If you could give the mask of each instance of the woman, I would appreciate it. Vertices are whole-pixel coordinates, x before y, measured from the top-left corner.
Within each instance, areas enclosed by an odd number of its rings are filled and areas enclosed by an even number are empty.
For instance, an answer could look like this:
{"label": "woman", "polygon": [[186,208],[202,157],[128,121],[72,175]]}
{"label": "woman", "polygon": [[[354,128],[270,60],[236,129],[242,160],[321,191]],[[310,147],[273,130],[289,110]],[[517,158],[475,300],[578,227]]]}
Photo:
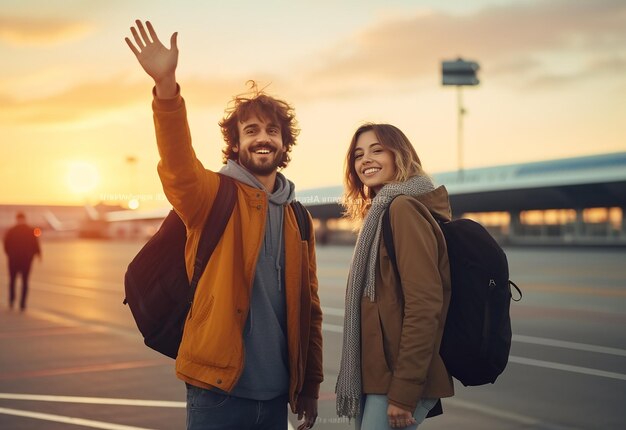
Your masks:
{"label": "woman", "polygon": [[[361,226],[354,253],[347,287],[342,360],[336,388],[338,415],[356,419],[357,429],[365,430],[397,428],[415,429],[427,416],[441,413],[440,398],[453,396],[453,382],[438,353],[450,299],[450,273],[445,240],[435,218],[449,221],[451,212],[446,189],[434,187],[429,177],[423,172],[419,158],[406,136],[393,125],[369,123],[362,126],[355,132],[348,151],[345,168],[345,194],[346,216]],[[389,211],[397,263],[397,273],[381,238],[382,218],[385,210]]]}

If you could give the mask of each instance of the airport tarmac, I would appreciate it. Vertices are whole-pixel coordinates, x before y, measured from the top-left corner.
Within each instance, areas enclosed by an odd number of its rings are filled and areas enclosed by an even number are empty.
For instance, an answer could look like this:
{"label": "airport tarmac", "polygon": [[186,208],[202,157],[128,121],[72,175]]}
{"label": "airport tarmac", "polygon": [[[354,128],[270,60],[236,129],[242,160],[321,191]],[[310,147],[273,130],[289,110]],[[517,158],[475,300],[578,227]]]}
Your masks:
{"label": "airport tarmac", "polygon": [[[109,429],[115,430],[180,429],[185,428],[184,385],[175,378],[172,360],[152,351],[143,345],[127,308],[121,304],[123,297],[123,275],[127,264],[142,244],[137,242],[71,240],[43,242],[44,261],[35,263],[32,275],[29,307],[24,313],[8,310],[6,303],[6,267],[0,268],[0,429],[6,430]],[[626,399],[626,250],[542,249],[507,249],[511,268],[511,277],[524,291],[523,301],[512,304],[514,339],[509,366],[494,385],[466,388],[456,382],[457,396],[444,401],[445,415],[425,421],[423,429],[492,429],[496,430],[547,429],[626,429],[626,413],[623,406]],[[318,247],[318,261],[321,299],[324,312],[324,345],[325,377],[319,403],[318,429],[348,429],[354,427],[335,415],[334,388],[340,356],[344,287],[352,249],[345,247]],[[296,417],[290,416],[290,427],[297,428]]]}

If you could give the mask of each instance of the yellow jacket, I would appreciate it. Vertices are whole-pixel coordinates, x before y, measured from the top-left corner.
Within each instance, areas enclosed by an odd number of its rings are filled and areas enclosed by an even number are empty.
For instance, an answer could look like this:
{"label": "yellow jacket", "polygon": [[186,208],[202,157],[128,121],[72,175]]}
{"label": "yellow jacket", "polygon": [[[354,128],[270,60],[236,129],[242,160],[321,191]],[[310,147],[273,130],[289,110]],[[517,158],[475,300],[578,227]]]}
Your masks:
{"label": "yellow jacket", "polygon": [[[263,240],[268,201],[265,192],[236,181],[238,190],[236,203],[230,220],[198,284],[193,303],[186,321],[182,340],[176,361],[176,376],[190,384],[206,388],[216,387],[227,392],[233,389],[243,371],[244,355],[242,336],[248,313],[257,257]],[[322,357],[321,310],[318,294],[314,238],[312,233],[308,241],[302,241],[295,216],[290,206],[286,206],[284,215],[285,287],[288,332],[287,336],[289,360],[289,398],[293,411],[299,395],[317,398],[320,384],[323,379]],[[179,95],[172,99],[153,99],[154,120],[160,159],[158,171],[166,196],[187,227],[187,240],[185,253],[188,276],[191,277],[197,246],[205,220],[215,200],[220,178],[216,173],[205,169],[196,157],[192,148],[184,99]]]}

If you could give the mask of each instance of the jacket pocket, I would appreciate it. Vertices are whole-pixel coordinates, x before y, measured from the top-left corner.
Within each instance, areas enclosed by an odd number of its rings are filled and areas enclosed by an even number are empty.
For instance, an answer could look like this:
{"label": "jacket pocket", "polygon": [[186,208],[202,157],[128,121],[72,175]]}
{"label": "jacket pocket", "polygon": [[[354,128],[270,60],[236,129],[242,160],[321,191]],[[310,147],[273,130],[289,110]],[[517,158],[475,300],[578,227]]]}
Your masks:
{"label": "jacket pocket", "polygon": [[371,392],[375,392],[388,385],[391,377],[391,373],[385,350],[383,330],[379,313],[377,302],[370,302],[370,298],[364,297],[361,303],[361,317],[362,359],[363,389]]}
{"label": "jacket pocket", "polygon": [[197,364],[207,365],[213,367],[224,368],[230,365],[234,356],[234,351],[239,344],[239,350],[241,343],[237,343],[237,339],[233,329],[233,324],[216,323],[215,319],[212,313],[214,305],[214,297],[210,296],[207,302],[199,303],[194,300],[193,313],[186,323],[181,346],[179,353],[183,355],[189,360]]}
{"label": "jacket pocket", "polygon": [[189,314],[189,319],[188,323],[194,326],[200,326],[204,322],[205,322],[213,307],[214,300],[214,296],[210,295],[207,301],[204,303],[196,297],[193,301]]}

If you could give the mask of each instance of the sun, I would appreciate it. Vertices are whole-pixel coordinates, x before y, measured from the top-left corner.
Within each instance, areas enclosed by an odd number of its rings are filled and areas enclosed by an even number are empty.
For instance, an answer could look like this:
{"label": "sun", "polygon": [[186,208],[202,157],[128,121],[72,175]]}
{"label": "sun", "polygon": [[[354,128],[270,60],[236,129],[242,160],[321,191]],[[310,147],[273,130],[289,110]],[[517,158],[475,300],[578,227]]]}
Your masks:
{"label": "sun", "polygon": [[100,179],[98,169],[93,164],[82,161],[75,161],[69,163],[66,179],[67,185],[72,192],[76,194],[85,195],[95,190],[99,183]]}

